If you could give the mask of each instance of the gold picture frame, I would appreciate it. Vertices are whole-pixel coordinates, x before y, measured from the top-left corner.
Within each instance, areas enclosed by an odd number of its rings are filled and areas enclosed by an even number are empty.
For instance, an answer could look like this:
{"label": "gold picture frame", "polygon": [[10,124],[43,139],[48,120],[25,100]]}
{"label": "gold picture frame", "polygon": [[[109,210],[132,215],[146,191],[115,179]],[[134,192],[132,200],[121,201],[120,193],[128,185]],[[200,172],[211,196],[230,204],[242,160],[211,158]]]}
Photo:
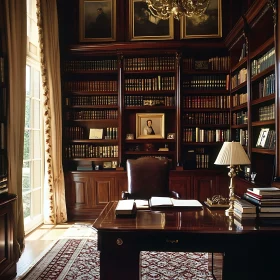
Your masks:
{"label": "gold picture frame", "polygon": [[164,139],[165,131],[165,126],[164,128],[165,120],[165,114],[163,113],[137,113],[136,116],[136,139]]}
{"label": "gold picture frame", "polygon": [[79,0],[79,34],[80,42],[105,42],[116,41],[116,0]]}
{"label": "gold picture frame", "polygon": [[183,39],[207,38],[218,38],[222,37],[222,7],[221,0],[211,0],[209,5],[204,15],[200,16],[194,16],[190,17],[184,16],[180,21],[180,38]]}
{"label": "gold picture frame", "polygon": [[174,39],[174,20],[172,16],[169,20],[162,20],[153,16],[149,10],[147,3],[141,0],[129,0],[129,38],[131,41],[144,40],[170,40]]}

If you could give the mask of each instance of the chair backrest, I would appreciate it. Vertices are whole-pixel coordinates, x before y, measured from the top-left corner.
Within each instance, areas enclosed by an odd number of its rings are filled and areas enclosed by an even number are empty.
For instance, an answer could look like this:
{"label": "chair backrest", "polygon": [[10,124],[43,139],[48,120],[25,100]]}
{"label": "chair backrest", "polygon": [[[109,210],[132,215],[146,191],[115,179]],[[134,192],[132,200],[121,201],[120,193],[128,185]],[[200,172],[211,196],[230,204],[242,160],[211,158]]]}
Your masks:
{"label": "chair backrest", "polygon": [[128,159],[126,165],[127,165],[128,187],[128,191],[133,199],[148,199],[152,196],[169,196],[169,163],[167,159],[159,159],[151,157],[144,157],[137,159]]}

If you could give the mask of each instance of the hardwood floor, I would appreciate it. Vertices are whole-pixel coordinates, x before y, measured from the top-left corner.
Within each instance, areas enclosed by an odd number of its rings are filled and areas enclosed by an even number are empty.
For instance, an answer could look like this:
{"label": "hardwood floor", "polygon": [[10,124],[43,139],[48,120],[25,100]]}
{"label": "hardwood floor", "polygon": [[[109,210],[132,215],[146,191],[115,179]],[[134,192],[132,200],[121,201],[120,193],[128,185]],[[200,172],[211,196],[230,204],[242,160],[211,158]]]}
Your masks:
{"label": "hardwood floor", "polygon": [[57,240],[64,234],[67,229],[73,225],[73,221],[69,223],[62,224],[56,225],[42,225],[33,231],[25,237],[25,248],[17,264],[17,276],[15,279],[24,274],[33,263],[37,261],[42,254],[44,252]]}

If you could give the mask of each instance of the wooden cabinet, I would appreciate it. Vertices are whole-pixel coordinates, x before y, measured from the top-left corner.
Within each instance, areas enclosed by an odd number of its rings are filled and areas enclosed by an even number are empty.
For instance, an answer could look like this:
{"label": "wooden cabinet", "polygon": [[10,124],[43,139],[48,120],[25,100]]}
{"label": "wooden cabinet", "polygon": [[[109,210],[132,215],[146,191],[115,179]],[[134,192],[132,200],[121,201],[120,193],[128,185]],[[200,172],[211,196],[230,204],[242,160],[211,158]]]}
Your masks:
{"label": "wooden cabinet", "polygon": [[[87,172],[78,172],[74,171],[66,173],[66,193],[68,218],[71,220],[89,220],[97,218],[100,213],[109,201],[116,201],[120,199],[122,191],[126,191],[128,184],[126,171],[106,172],[99,171]],[[225,183],[219,179],[223,176],[220,171],[205,171],[205,175],[199,174],[198,170],[188,171],[174,171],[170,171],[169,182],[169,189],[178,192],[181,196],[181,198],[190,199],[197,199],[202,202],[206,200],[207,197],[211,197],[216,194],[224,193],[228,194],[228,183]]]}
{"label": "wooden cabinet", "polygon": [[13,257],[13,226],[14,222],[13,215],[13,203],[16,199],[16,195],[6,194],[1,196],[0,197],[0,279],[8,279],[6,280],[13,279],[16,275],[16,264]]}
{"label": "wooden cabinet", "polygon": [[127,184],[126,173],[120,171],[119,174],[110,172],[68,172],[66,176],[66,189],[67,211],[69,219],[93,219],[97,218],[101,211],[108,202],[114,200],[119,200],[121,197],[121,190],[127,190]]}
{"label": "wooden cabinet", "polygon": [[181,195],[181,198],[188,199],[196,199],[202,202],[214,195],[220,194],[228,196],[228,183],[222,172],[218,171],[208,170],[204,170],[203,174],[197,170],[185,170],[183,171],[171,171],[170,173],[169,186],[170,190],[173,190],[177,192]]}

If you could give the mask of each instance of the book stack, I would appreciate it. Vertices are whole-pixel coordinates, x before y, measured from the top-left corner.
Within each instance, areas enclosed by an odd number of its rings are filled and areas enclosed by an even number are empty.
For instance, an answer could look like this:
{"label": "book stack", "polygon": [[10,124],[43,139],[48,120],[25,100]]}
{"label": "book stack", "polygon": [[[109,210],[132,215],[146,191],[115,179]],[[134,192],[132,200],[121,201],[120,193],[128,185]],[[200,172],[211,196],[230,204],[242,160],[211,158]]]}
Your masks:
{"label": "book stack", "polygon": [[247,191],[244,195],[244,199],[256,205],[257,209],[258,217],[262,219],[275,219],[275,218],[280,220],[280,189],[279,189],[275,187],[268,187],[264,188],[251,188],[247,189]]}
{"label": "book stack", "polygon": [[244,220],[255,219],[257,216],[256,206],[253,204],[244,199],[235,199],[234,204],[234,216],[237,220],[242,221]]}

